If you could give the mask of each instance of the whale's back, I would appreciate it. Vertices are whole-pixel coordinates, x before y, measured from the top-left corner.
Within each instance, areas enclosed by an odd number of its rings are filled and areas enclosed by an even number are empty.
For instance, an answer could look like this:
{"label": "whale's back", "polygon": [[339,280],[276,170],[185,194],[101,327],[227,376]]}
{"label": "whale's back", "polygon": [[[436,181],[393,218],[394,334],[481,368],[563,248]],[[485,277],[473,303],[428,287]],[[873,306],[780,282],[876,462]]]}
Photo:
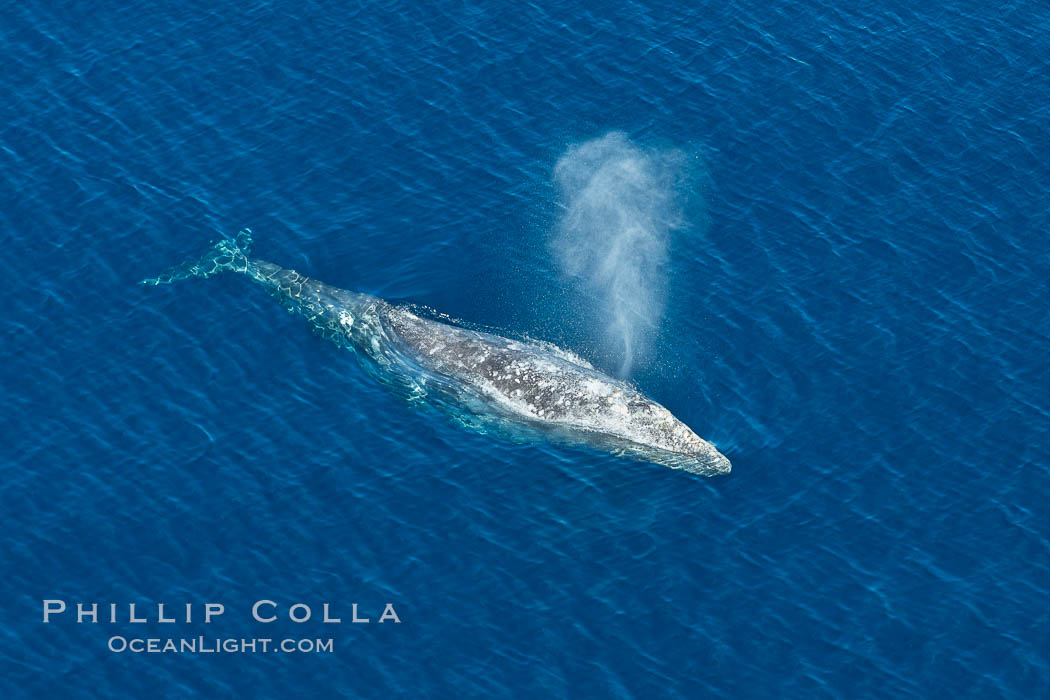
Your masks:
{"label": "whale's back", "polygon": [[427,370],[473,387],[476,393],[502,410],[537,427],[553,430],[564,436],[575,435],[580,442],[597,443],[642,459],[706,474],[729,471],[729,461],[664,408],[625,383],[607,376],[572,355],[541,342],[515,340],[490,333],[459,327],[416,315],[407,309],[392,307],[389,313],[390,326]]}

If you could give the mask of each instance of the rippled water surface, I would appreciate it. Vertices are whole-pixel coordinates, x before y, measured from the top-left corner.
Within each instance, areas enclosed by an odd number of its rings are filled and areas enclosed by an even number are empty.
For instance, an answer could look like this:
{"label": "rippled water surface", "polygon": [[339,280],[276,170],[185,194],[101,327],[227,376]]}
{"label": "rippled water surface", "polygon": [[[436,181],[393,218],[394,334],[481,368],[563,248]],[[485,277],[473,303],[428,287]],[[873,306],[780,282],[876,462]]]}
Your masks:
{"label": "rippled water surface", "polygon": [[[10,3],[0,11],[0,265],[6,292],[3,312],[3,611],[0,687],[8,697],[865,697],[1038,697],[1050,684],[1050,447],[1048,282],[1050,278],[1050,12],[1039,4],[775,4],[746,0],[726,5],[412,4]],[[257,255],[338,286],[433,308],[465,321],[554,342],[629,380],[730,457],[733,473],[709,479],[583,450],[475,435],[382,389],[353,359],[235,275],[150,289],[136,284],[245,225],[255,230]],[[587,284],[567,273],[556,242],[573,194],[554,172],[573,149],[611,134],[642,154],[675,153],[673,213],[649,219],[667,250],[646,248],[643,295],[616,302],[616,284]],[[333,654],[114,654],[105,648],[109,636],[333,637]],[[43,626],[42,599],[94,602],[223,602],[228,612],[213,624],[76,624],[70,615]],[[249,607],[263,597],[286,606],[330,602],[342,625],[252,622]],[[629,369],[607,331],[618,322],[644,329]],[[402,624],[375,624],[385,602],[394,602]],[[354,601],[373,624],[349,624]],[[607,244],[592,220],[585,243]]]}

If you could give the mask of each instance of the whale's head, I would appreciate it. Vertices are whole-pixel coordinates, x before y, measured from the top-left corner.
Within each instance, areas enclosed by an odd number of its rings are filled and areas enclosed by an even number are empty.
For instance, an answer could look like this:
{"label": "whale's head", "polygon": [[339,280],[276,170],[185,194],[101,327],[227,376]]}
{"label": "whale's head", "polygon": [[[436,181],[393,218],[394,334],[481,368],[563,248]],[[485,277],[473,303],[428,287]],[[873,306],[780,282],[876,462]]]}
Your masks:
{"label": "whale's head", "polygon": [[706,476],[725,474],[731,472],[731,463],[713,444],[701,438],[691,429],[664,407],[636,393],[627,400],[625,415],[625,435],[635,444],[626,451],[636,458],[672,468]]}
{"label": "whale's head", "polygon": [[674,460],[681,465],[676,467],[694,473],[708,476],[720,474],[728,474],[731,470],[731,462],[711,444],[701,440],[704,444],[703,447],[698,447],[681,458]]}
{"label": "whale's head", "polygon": [[731,473],[731,462],[712,445],[704,440],[704,445],[685,450],[673,450],[648,444],[635,443],[626,445],[620,453],[638,460],[707,477]]}

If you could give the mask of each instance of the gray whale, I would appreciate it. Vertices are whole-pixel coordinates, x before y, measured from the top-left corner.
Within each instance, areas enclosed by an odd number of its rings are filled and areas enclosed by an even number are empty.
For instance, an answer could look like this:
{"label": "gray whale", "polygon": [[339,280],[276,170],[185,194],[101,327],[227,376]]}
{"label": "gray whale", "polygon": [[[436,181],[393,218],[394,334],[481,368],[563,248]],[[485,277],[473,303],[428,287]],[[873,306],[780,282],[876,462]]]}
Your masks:
{"label": "gray whale", "polygon": [[335,288],[268,262],[250,258],[251,232],[246,228],[233,240],[221,240],[198,259],[187,262],[143,284],[158,285],[190,278],[206,278],[225,271],[241,273],[270,292],[286,309],[304,316],[322,336],[358,353],[370,374],[411,400],[436,405],[466,427],[529,439],[539,436],[556,442],[590,445],[616,454],[708,476],[730,472],[730,461],[662,406],[625,383],[603,374],[581,358],[546,342],[514,339],[446,323],[368,295]]}

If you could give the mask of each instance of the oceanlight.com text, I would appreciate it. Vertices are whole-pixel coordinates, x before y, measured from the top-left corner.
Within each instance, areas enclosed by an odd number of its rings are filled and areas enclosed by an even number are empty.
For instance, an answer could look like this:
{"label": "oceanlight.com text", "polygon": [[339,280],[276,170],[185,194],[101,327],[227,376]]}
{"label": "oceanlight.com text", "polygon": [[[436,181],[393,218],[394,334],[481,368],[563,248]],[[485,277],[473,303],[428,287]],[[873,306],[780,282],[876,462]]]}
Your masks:
{"label": "oceanlight.com text", "polygon": [[109,638],[107,646],[110,651],[116,653],[185,653],[200,654],[223,653],[333,653],[334,649],[333,639],[296,639],[288,638],[277,640],[270,638],[219,638],[213,637],[159,638],[143,638],[115,635]]}

